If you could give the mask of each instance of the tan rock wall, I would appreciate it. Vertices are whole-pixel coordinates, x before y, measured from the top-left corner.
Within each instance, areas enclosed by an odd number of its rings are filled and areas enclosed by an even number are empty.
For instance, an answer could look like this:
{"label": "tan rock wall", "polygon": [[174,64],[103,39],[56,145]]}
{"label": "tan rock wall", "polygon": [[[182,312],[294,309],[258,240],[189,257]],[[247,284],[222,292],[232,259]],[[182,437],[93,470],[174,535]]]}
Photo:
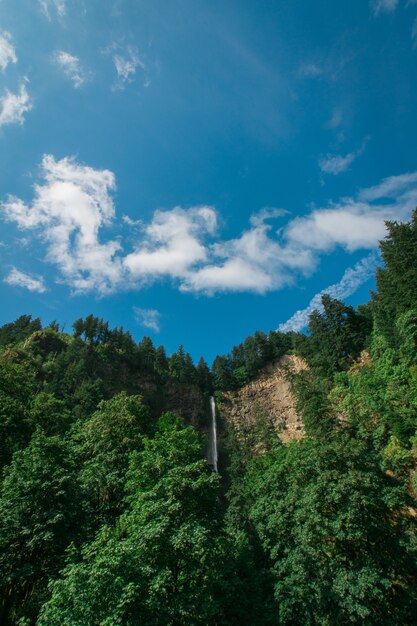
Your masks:
{"label": "tan rock wall", "polygon": [[258,421],[262,419],[268,421],[282,441],[286,442],[293,438],[300,439],[304,433],[303,424],[295,409],[295,399],[290,379],[292,373],[297,373],[307,367],[304,361],[295,355],[285,355],[276,363],[266,367],[258,377],[237,391],[224,393],[221,409],[222,416],[227,426],[232,425],[237,433],[255,429]]}

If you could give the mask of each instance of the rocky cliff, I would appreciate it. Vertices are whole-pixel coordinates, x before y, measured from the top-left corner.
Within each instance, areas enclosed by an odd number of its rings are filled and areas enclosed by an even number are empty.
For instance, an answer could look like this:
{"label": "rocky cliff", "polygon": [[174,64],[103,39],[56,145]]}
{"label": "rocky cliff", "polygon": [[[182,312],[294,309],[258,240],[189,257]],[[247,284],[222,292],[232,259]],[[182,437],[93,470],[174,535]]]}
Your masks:
{"label": "rocky cliff", "polygon": [[291,375],[299,372],[307,367],[304,361],[295,355],[285,355],[277,362],[266,367],[258,377],[237,391],[223,393],[220,403],[220,410],[226,431],[232,427],[238,437],[255,431],[259,428],[268,429],[271,434],[275,432],[282,441],[286,442],[293,438],[300,439],[304,433],[302,422],[295,409],[295,398],[292,390]]}

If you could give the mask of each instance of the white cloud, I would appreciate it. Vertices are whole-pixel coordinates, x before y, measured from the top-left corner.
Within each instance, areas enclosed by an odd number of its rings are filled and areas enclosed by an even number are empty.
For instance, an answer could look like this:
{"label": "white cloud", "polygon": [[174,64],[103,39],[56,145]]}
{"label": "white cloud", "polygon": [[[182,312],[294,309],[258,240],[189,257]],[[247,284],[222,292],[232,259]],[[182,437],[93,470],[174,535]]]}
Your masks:
{"label": "white cloud", "polygon": [[82,86],[86,79],[85,73],[81,66],[79,58],[67,52],[63,51],[57,51],[54,55],[54,60],[59,66],[62,70],[63,74],[72,82],[74,87],[78,88]]}
{"label": "white cloud", "polygon": [[100,228],[111,223],[115,213],[110,193],[115,187],[115,179],[113,173],[107,170],[96,170],[90,167],[79,165],[72,159],[67,158],[57,161],[51,155],[44,155],[41,169],[45,183],[34,187],[34,199],[30,207],[20,199],[10,195],[1,207],[6,218],[16,222],[19,228],[33,230],[47,243],[47,260],[55,264],[59,267],[63,280],[76,291],[96,290],[100,294],[108,293],[119,285],[121,277],[121,261],[116,255],[120,248],[119,241],[100,242],[98,237]]}
{"label": "white cloud", "polygon": [[369,139],[367,137],[362,143],[358,150],[352,152],[345,155],[331,155],[329,154],[320,158],[319,163],[320,170],[325,174],[337,175],[348,170],[350,166],[357,158],[363,154]]}
{"label": "white cloud", "polygon": [[[386,178],[375,186],[360,190],[356,196],[329,203],[323,207],[313,209],[304,216],[288,219],[288,214],[280,209],[264,209],[251,217],[249,227],[234,238],[223,240],[218,233],[219,215],[213,206],[201,206],[155,211],[150,220],[132,220],[124,216],[120,221],[129,231],[129,239],[135,238],[134,248],[124,253],[119,240],[102,241],[102,233],[113,221],[115,214],[111,193],[115,188],[115,178],[113,172],[96,170],[79,164],[69,157],[58,161],[51,156],[44,156],[42,164],[43,183],[35,185],[33,202],[29,205],[19,198],[9,196],[1,206],[5,218],[16,223],[20,229],[34,232],[46,245],[47,259],[59,268],[59,278],[77,292],[95,291],[100,294],[128,288],[138,289],[168,278],[179,290],[207,294],[245,291],[263,293],[280,288],[314,272],[323,256],[340,247],[349,253],[359,250],[374,250],[386,233],[384,221],[407,219],[417,204],[417,172]],[[287,219],[286,223],[278,231],[272,224],[276,218]]]}
{"label": "white cloud", "polygon": [[292,281],[293,273],[298,270],[303,272],[315,264],[309,251],[298,251],[294,254],[293,250],[269,235],[272,228],[257,216],[252,216],[252,228],[244,232],[239,238],[214,244],[211,248],[211,256],[217,262],[208,264],[185,276],[181,288],[186,291],[204,292],[210,294],[221,291],[249,291],[261,293],[280,288]]}
{"label": "white cloud", "polygon": [[214,234],[217,224],[217,218],[215,210],[211,207],[203,206],[187,210],[177,207],[169,211],[156,211],[150,224],[144,227],[144,237],[137,249],[125,258],[124,265],[135,279],[153,278],[160,276],[169,276],[173,278],[181,278],[188,274],[192,267],[207,260],[207,250],[201,239],[206,234]]}
{"label": "white cloud", "polygon": [[386,178],[380,184],[360,191],[356,198],[345,198],[327,208],[316,209],[306,216],[294,219],[287,225],[284,232],[287,244],[290,248],[303,250],[308,249],[317,253],[329,252],[339,246],[350,252],[361,249],[373,249],[377,247],[377,242],[385,236],[385,220],[396,220],[407,219],[417,204],[417,172]]}
{"label": "white cloud", "polygon": [[140,282],[153,281],[159,277],[170,277],[179,281],[180,289],[184,291],[202,292],[210,294],[221,291],[251,291],[262,293],[281,286],[291,280],[290,270],[298,268],[302,270],[312,261],[308,252],[304,254],[297,250],[296,255],[268,235],[272,227],[264,221],[284,213],[279,209],[265,209],[251,218],[251,228],[243,233],[239,238],[210,244],[206,243],[207,235],[215,236],[217,227],[217,214],[213,207],[192,207],[187,210],[177,207],[169,211],[156,211],[150,224],[143,227],[143,237],[135,251],[124,258],[124,265],[130,274],[130,278]]}
{"label": "white cloud", "polygon": [[66,13],[66,0],[39,0],[39,4],[44,15],[51,21],[51,9],[55,11],[58,17],[62,18]]}
{"label": "white cloud", "polygon": [[323,308],[321,300],[323,295],[326,294],[333,298],[343,300],[351,295],[374,275],[377,259],[376,255],[372,254],[360,260],[353,268],[347,269],[339,283],[334,284],[316,294],[305,309],[299,310],[288,320],[280,325],[277,330],[281,332],[286,332],[293,331],[297,332],[301,331],[307,327],[309,323],[309,317],[314,310],[322,311]]}
{"label": "white cloud", "polygon": [[356,158],[356,153],[352,152],[344,156],[340,155],[327,155],[319,160],[319,167],[323,173],[337,175],[347,170]]}
{"label": "white cloud", "polygon": [[[415,187],[417,184],[417,172],[405,173],[407,174],[393,176],[385,178],[377,185],[361,190],[358,195],[359,200],[363,202],[374,202],[380,200],[390,200],[395,202],[394,206],[391,210],[392,213],[395,209],[396,204],[400,212],[400,217],[409,212],[414,207],[413,205],[416,200],[415,191]],[[405,205],[403,211],[401,211],[401,204]]]}
{"label": "white cloud", "polygon": [[116,88],[122,89],[129,83],[133,81],[138,67],[145,70],[145,65],[136,48],[129,46],[126,50],[121,53],[117,53],[113,55],[113,61],[116,71],[118,79],[116,84]]}
{"label": "white cloud", "polygon": [[3,281],[8,284],[13,286],[17,286],[28,290],[32,292],[43,293],[46,291],[46,287],[44,281],[42,277],[34,277],[27,274],[13,267],[8,276]]}
{"label": "white cloud", "polygon": [[150,329],[157,333],[161,332],[160,331],[160,318],[161,316],[159,311],[154,309],[144,309],[137,307],[133,307],[135,318],[138,324],[142,326]]}
{"label": "white cloud", "polygon": [[395,11],[398,5],[399,0],[371,0],[371,7],[373,12],[375,16],[381,13],[390,13]]}
{"label": "white cloud", "polygon": [[378,240],[384,236],[385,232],[384,218],[388,219],[392,216],[392,206],[387,206],[385,212],[383,206],[374,210],[367,204],[362,204],[347,198],[347,202],[329,209],[319,209],[315,210],[305,217],[296,218],[287,225],[286,232],[287,240],[292,247],[306,248],[320,252],[331,251],[335,246],[340,246],[351,252],[360,249],[373,248]]}
{"label": "white cloud", "polygon": [[22,84],[18,93],[13,93],[6,89],[5,95],[0,98],[0,126],[8,124],[17,123],[21,125],[24,123],[24,114],[32,109],[32,105],[26,88],[24,84]]}
{"label": "white cloud", "polygon": [[0,35],[0,69],[4,71],[7,67],[9,63],[17,63],[17,58],[16,54],[15,49],[12,43],[12,38],[9,32],[2,32]]}

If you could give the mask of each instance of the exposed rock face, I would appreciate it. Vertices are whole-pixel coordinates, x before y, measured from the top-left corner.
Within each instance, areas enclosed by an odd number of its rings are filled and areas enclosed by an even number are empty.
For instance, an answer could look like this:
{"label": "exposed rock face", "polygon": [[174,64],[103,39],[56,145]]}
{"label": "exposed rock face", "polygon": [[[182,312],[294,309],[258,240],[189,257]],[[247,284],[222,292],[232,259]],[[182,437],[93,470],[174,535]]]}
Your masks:
{"label": "exposed rock face", "polygon": [[295,409],[295,400],[290,379],[292,373],[297,373],[306,368],[306,363],[298,357],[293,355],[285,355],[276,363],[266,367],[258,377],[237,391],[224,393],[221,408],[221,413],[226,426],[232,426],[237,434],[255,430],[260,421],[267,422],[277,434],[284,443],[292,439],[300,439],[304,433],[303,424]]}

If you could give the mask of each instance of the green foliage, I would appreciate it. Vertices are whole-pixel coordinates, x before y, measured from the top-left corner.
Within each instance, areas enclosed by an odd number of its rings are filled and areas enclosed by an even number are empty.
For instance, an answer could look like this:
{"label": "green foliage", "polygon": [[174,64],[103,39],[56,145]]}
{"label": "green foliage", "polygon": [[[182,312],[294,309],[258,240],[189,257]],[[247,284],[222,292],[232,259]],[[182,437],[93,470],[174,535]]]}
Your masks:
{"label": "green foliage", "polygon": [[229,359],[225,356],[216,356],[213,363],[212,368],[213,383],[215,388],[221,390],[225,390],[233,388],[234,383],[233,380],[233,375]]}
{"label": "green foliage", "polygon": [[411,309],[405,313],[401,314],[396,321],[396,328],[399,340],[399,347],[400,355],[408,365],[417,365],[417,309]]}
{"label": "green foliage", "polygon": [[381,255],[384,263],[383,267],[378,268],[376,275],[377,292],[373,294],[374,310],[377,325],[379,329],[392,345],[397,345],[399,337],[396,327],[396,320],[403,314],[417,308],[417,208],[413,213],[409,223],[399,223],[395,221],[386,222],[388,235],[380,244]]}
{"label": "green foliage", "polygon": [[198,381],[198,376],[191,357],[189,353],[185,353],[182,345],[180,345],[177,352],[173,353],[170,359],[170,372],[172,377],[182,383],[187,384],[191,383],[195,385]]}
{"label": "green foliage", "polygon": [[0,587],[2,596],[0,614],[0,622],[5,623],[8,615],[11,619],[24,615],[30,616],[37,608],[44,595],[48,578],[57,574],[64,561],[64,552],[69,543],[77,538],[83,527],[83,517],[80,502],[81,491],[76,480],[76,468],[73,456],[67,444],[56,437],[48,437],[41,431],[36,431],[26,449],[15,452],[11,464],[5,468],[0,497]]}
{"label": "green foliage", "polygon": [[31,315],[23,315],[14,321],[14,322],[3,325],[0,329],[0,348],[10,345],[16,344],[23,341],[36,331],[41,330],[41,323],[39,318],[33,319]]}
{"label": "green foliage", "polygon": [[65,336],[51,328],[47,328],[45,329],[36,331],[32,333],[25,343],[25,348],[35,356],[39,356],[46,359],[51,355],[54,359],[57,354],[66,349],[69,340]]}
{"label": "green foliage", "polygon": [[93,344],[104,343],[108,338],[109,329],[108,328],[108,323],[103,321],[103,320],[92,315],[88,315],[84,320],[80,318],[73,323],[74,337],[81,337],[89,343]]}
{"label": "green foliage", "polygon": [[138,359],[139,367],[142,371],[151,372],[155,371],[156,359],[156,350],[151,339],[145,336],[138,344]]}
{"label": "green foliage", "polygon": [[169,363],[163,346],[159,346],[156,350],[155,354],[154,367],[155,371],[163,382],[168,378],[169,372]]}
{"label": "green foliage", "polygon": [[39,392],[33,399],[28,412],[28,421],[34,430],[38,428],[43,430],[48,435],[62,435],[67,431],[71,423],[71,416],[63,401],[58,399],[52,394],[44,392]]}
{"label": "green foliage", "polygon": [[301,372],[293,378],[293,385],[296,396],[296,408],[298,413],[302,418],[307,435],[327,437],[336,426],[336,420],[328,399],[329,386],[321,377],[315,376],[311,370]]}
{"label": "green foliage", "polygon": [[371,352],[375,357],[368,360],[360,366],[345,374],[340,375],[335,379],[336,384],[331,393],[335,411],[342,414],[356,430],[357,434],[362,437],[372,437],[378,450],[388,444],[389,436],[394,435],[402,444],[406,444],[416,431],[417,425],[416,411],[417,407],[417,379],[413,375],[412,370],[399,358],[399,354],[391,348],[386,347],[386,343],[377,336],[372,341]]}
{"label": "green foliage", "polygon": [[108,521],[122,510],[124,486],[129,456],[132,451],[141,449],[144,435],[149,433],[151,428],[151,422],[148,408],[144,405],[140,396],[130,396],[123,392],[107,401],[103,401],[99,404],[98,409],[90,418],[81,425],[75,438],[78,442],[79,454],[83,462],[80,478],[82,484],[89,495],[95,516],[95,522]]}
{"label": "green foliage", "polygon": [[197,382],[201,390],[207,394],[212,395],[214,390],[212,378],[210,370],[205,360],[201,357],[198,362],[196,369]]}
{"label": "green foliage", "polygon": [[0,470],[6,464],[10,462],[13,452],[26,445],[32,432],[29,422],[28,405],[33,394],[35,385],[30,371],[22,365],[11,363],[3,359],[0,363]]}
{"label": "green foliage", "polygon": [[94,542],[84,548],[81,561],[70,563],[64,571],[64,577],[51,585],[52,598],[42,609],[39,625],[58,626],[81,624],[85,625],[144,624],[165,626],[171,624],[209,624],[221,617],[221,574],[217,567],[224,561],[226,537],[222,537],[219,526],[218,503],[218,479],[201,458],[199,441],[193,428],[185,428],[171,416],[164,416],[153,440],[145,440],[145,450],[132,456],[128,482],[128,495],[129,509],[120,519],[114,530],[103,528]]}
{"label": "green foliage", "polygon": [[404,511],[409,502],[404,486],[380,470],[378,458],[371,448],[344,435],[328,440],[310,439],[281,448],[254,463],[247,479],[249,497],[252,503],[250,515],[270,560],[274,581],[274,592],[281,624],[329,625],[340,624],[413,624],[417,607],[414,583],[417,572],[411,534],[414,530],[414,521]]}
{"label": "green foliage", "polygon": [[233,347],[232,352],[225,356],[217,356],[214,360],[212,367],[212,374],[215,389],[228,390],[241,387],[254,378],[262,368],[278,359],[290,350],[293,346],[295,333],[283,333],[275,331],[271,331],[268,336],[260,331],[256,331],[253,337],[248,337],[243,343]]}
{"label": "green foliage", "polygon": [[393,471],[398,476],[402,476],[406,481],[409,471],[413,467],[415,459],[412,451],[403,447],[396,436],[391,436],[387,445],[382,449],[381,454],[382,462],[388,471]]}
{"label": "green foliage", "polygon": [[359,355],[365,344],[367,336],[370,331],[368,319],[355,312],[353,308],[327,295],[322,295],[323,312],[315,311],[310,315],[309,328],[309,340],[305,347],[303,355],[307,360],[311,368],[318,374],[325,377],[330,377],[333,373],[347,369],[354,359]]}

